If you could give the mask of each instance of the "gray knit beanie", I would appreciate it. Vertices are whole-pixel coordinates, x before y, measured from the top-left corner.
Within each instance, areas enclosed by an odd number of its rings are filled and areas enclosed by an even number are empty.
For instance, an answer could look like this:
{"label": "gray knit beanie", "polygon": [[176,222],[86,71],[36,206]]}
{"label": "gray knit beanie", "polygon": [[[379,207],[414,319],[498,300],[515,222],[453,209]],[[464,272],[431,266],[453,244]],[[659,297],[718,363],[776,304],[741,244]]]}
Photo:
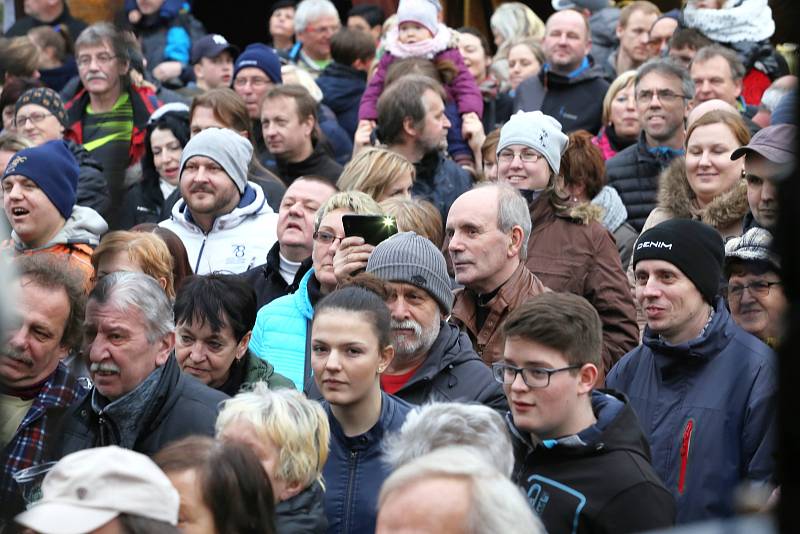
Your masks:
{"label": "gray knit beanie", "polygon": [[567,148],[569,140],[567,135],[563,134],[561,123],[554,118],[539,111],[527,112],[520,111],[512,115],[502,128],[496,152],[498,154],[506,147],[517,144],[529,147],[541,153],[554,173],[559,174],[561,157]]}
{"label": "gray knit beanie", "polygon": [[253,153],[252,145],[242,136],[229,129],[213,128],[207,128],[190,138],[183,150],[180,166],[181,177],[187,161],[194,156],[202,156],[213,160],[222,167],[236,185],[240,193],[243,194],[248,180],[248,169]]}
{"label": "gray knit beanie", "polygon": [[438,303],[445,314],[449,314],[452,310],[453,296],[444,256],[430,240],[413,232],[404,232],[395,235],[380,243],[373,251],[368,261],[366,271],[386,281],[407,283],[427,291]]}

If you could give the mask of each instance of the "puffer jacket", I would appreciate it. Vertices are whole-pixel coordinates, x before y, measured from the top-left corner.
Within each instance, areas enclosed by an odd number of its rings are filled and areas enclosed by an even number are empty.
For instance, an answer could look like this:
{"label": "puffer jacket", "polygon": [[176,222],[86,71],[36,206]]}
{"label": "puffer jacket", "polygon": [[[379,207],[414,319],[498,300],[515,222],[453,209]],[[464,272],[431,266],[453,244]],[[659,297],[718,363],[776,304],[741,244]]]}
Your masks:
{"label": "puffer jacket", "polygon": [[89,286],[89,282],[94,273],[91,258],[94,249],[99,243],[101,236],[108,230],[108,226],[104,219],[96,212],[90,208],[79,206],[75,206],[70,217],[62,228],[53,238],[50,242],[41,247],[31,249],[24,244],[16,233],[12,231],[11,240],[5,244],[3,248],[13,247],[14,252],[19,255],[46,253],[66,256],[71,266],[77,268],[83,274],[85,283]]}
{"label": "puffer jacket", "polygon": [[441,321],[439,334],[431,347],[425,360],[405,385],[394,395],[411,404],[418,405],[436,401],[447,402],[481,403],[503,413],[508,409],[507,400],[500,384],[494,380],[491,370],[483,363],[474,350],[467,334],[459,331],[458,327]]}
{"label": "puffer jacket", "polygon": [[772,480],[775,470],[777,387],[777,362],[774,352],[759,340],[736,325],[721,298],[717,298],[713,317],[699,337],[673,346],[647,327],[644,333],[643,344],[625,356],[612,370],[607,379],[607,385],[626,394],[641,423],[652,450],[653,466],[677,502],[677,524],[734,515],[734,494],[738,484],[747,480],[761,482]]}
{"label": "puffer jacket", "polygon": [[497,293],[486,305],[489,310],[481,329],[477,329],[477,295],[469,289],[461,289],[456,291],[451,317],[451,321],[465,331],[471,341],[475,351],[486,365],[490,365],[502,359],[503,339],[500,332],[501,325],[512,311],[523,304],[527,299],[545,292],[545,287],[540,279],[527,268],[522,262],[503,284]]}
{"label": "puffer jacket", "polygon": [[357,436],[347,436],[333,414],[327,401],[322,403],[327,414],[331,430],[330,450],[328,459],[323,469],[323,474],[326,486],[325,499],[325,509],[329,524],[328,534],[369,533],[374,532],[377,513],[377,500],[381,485],[391,472],[390,468],[382,461],[382,448],[383,438],[389,433],[399,431],[412,406],[403,401],[381,392],[381,410],[378,422],[369,431]]}
{"label": "puffer jacket", "polygon": [[603,344],[602,357],[606,373],[618,359],[638,345],[639,336],[634,303],[628,288],[628,284],[614,240],[606,228],[599,223],[599,207],[585,204],[565,212],[556,212],[547,195],[543,194],[531,204],[532,234],[529,240],[526,266],[539,277],[544,285],[553,291],[568,292],[585,297],[597,309],[603,325]]}
{"label": "puffer jacket", "polygon": [[451,205],[460,195],[472,188],[472,179],[468,172],[453,161],[444,157],[440,152],[436,151],[426,154],[421,161],[415,164],[416,176],[412,189],[413,196],[429,201],[438,208],[445,222]]}
{"label": "puffer jacket", "polygon": [[518,86],[514,100],[514,110],[533,111],[538,110],[557,119],[561,123],[564,134],[583,129],[595,134],[599,131],[602,121],[602,98],[598,95],[604,95],[610,85],[604,78],[603,68],[595,63],[591,57],[587,57],[586,63],[580,72],[570,77],[555,73],[543,67],[539,74],[525,80]]}
{"label": "puffer jacket", "polygon": [[610,390],[594,390],[591,395],[592,408],[597,420],[595,424],[574,435],[534,443],[529,433],[516,428],[510,412],[506,417],[515,453],[515,464],[512,480],[523,489],[531,507],[541,519],[549,534],[631,533],[672,526],[675,515],[675,502],[652,468],[649,447],[634,413],[624,395]]}
{"label": "puffer jacket", "polygon": [[594,12],[589,18],[589,23],[591,31],[591,42],[592,40],[591,54],[596,64],[601,65],[605,63],[608,57],[618,45],[619,40],[616,34],[615,29],[618,23],[620,14],[620,9],[616,7],[607,7]]}
{"label": "puffer jacket", "polygon": [[296,292],[276,299],[260,309],[258,313],[249,345],[249,349],[256,355],[270,362],[277,372],[291,380],[298,389],[302,390],[304,385],[307,336],[307,330],[314,313],[308,290],[309,281],[314,275],[314,269],[310,268],[301,281]]}
{"label": "puffer jacket", "polygon": [[240,276],[255,290],[257,307],[259,309],[276,299],[295,292],[299,286],[301,280],[311,266],[310,258],[302,262],[291,284],[288,284],[280,274],[280,244],[277,240],[266,256],[266,262],[245,272]]}
{"label": "puffer jacket", "polygon": [[661,172],[670,162],[672,158],[665,157],[658,158],[648,150],[643,130],[637,143],[626,148],[606,162],[607,183],[618,191],[628,212],[628,222],[640,233],[647,217],[656,206],[658,183],[658,177]]}
{"label": "puffer jacket", "polygon": [[358,109],[361,98],[366,88],[366,73],[352,67],[334,61],[321,73],[316,82],[323,94],[322,104],[327,105],[335,115],[339,124],[352,139],[358,126]]}
{"label": "puffer jacket", "polygon": [[71,151],[79,167],[77,194],[76,204],[90,208],[105,218],[111,206],[111,197],[107,181],[103,173],[103,167],[83,146],[71,141],[66,141],[67,148]]}
{"label": "puffer jacket", "polygon": [[216,218],[210,231],[206,233],[194,222],[185,200],[181,199],[174,205],[170,219],[162,221],[159,225],[173,231],[181,240],[185,246],[190,264],[195,274],[201,275],[217,271],[225,271],[239,274],[256,265],[264,258],[277,239],[276,232],[278,215],[268,205],[262,189],[256,184],[249,181],[238,205],[230,212]]}
{"label": "puffer jacket", "polygon": [[[214,436],[214,427],[220,404],[228,396],[203,384],[193,377],[181,372],[175,356],[171,354],[164,366],[153,372],[160,372],[151,394],[146,399],[137,425],[135,439],[132,450],[148,455],[156,454],[166,444],[190,435]],[[96,412],[92,400],[97,390],[93,389],[67,411],[59,429],[57,442],[51,450],[51,458],[57,460],[70,453],[89,448],[119,444],[122,429],[128,421],[117,420],[111,415],[113,406],[135,396],[136,389],[106,406],[101,415]]]}
{"label": "puffer jacket", "polygon": [[644,231],[666,220],[677,218],[699,220],[717,229],[725,240],[740,236],[744,225],[744,220],[749,211],[746,182],[742,179],[737,182],[732,189],[719,195],[704,207],[700,207],[688,181],[684,157],[678,157],[661,174],[659,180],[658,207],[651,212],[642,229]]}

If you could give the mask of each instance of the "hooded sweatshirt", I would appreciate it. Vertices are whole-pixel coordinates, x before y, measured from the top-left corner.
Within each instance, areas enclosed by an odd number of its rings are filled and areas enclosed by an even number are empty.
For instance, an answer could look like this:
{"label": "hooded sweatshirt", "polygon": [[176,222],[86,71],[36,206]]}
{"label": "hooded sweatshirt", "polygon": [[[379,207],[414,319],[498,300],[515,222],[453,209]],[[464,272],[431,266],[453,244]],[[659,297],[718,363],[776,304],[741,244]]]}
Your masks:
{"label": "hooded sweatshirt", "polygon": [[161,222],[160,226],[167,228],[177,234],[185,246],[189,260],[195,274],[205,274],[217,271],[225,271],[239,274],[261,262],[277,239],[276,232],[278,216],[268,204],[261,188],[252,182],[248,182],[238,205],[230,212],[217,217],[208,233],[204,232],[194,221],[185,200],[181,199],[173,206],[171,218]]}
{"label": "hooded sweatshirt", "polygon": [[614,391],[592,391],[591,403],[597,422],[575,435],[534,443],[530,435],[515,426],[510,412],[505,415],[514,446],[515,464],[512,480],[522,488],[532,509],[539,515],[549,534],[611,533],[618,534],[668,527],[674,523],[675,502],[651,466],[649,448],[635,415],[624,395]]}

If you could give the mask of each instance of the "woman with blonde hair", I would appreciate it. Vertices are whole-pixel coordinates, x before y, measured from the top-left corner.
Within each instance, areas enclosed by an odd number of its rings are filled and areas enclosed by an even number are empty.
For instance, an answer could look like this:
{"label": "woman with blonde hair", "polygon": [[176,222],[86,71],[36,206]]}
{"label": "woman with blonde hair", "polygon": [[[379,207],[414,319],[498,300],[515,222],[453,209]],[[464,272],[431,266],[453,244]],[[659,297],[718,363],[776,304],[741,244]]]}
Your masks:
{"label": "woman with blonde hair", "polygon": [[546,62],[543,50],[538,40],[531,37],[517,37],[508,42],[508,51],[507,58],[509,73],[508,81],[512,95],[523,81],[531,77],[538,75],[541,69]]}
{"label": "woman with blonde hair", "polygon": [[623,149],[637,142],[641,129],[635,102],[634,90],[635,70],[629,70],[621,74],[611,83],[604,97],[602,109],[602,126],[599,132],[592,142],[600,148],[604,160],[608,160]]}
{"label": "woman with blonde hair", "polygon": [[545,24],[532,9],[520,2],[508,2],[500,5],[496,8],[490,20],[490,25],[494,38],[494,43],[499,48],[492,61],[492,70],[497,78],[502,81],[507,81],[509,76],[508,60],[509,44],[515,38],[531,37],[538,41],[542,40],[545,34]]}
{"label": "woman with blonde hair", "polygon": [[154,278],[160,283],[166,294],[173,301],[175,297],[175,293],[173,277],[173,259],[165,242],[155,234],[126,231],[113,231],[105,235],[91,257],[91,262],[95,272],[93,280],[98,281],[110,273],[121,271],[144,273]]}
{"label": "woman with blonde hair", "polygon": [[216,437],[223,442],[241,443],[251,448],[259,458],[270,480],[276,502],[276,532],[283,534],[321,534],[328,531],[324,508],[324,491],[322,472],[328,458],[330,429],[327,415],[319,404],[306,398],[301,392],[289,389],[269,390],[264,383],[258,383],[251,391],[240,393],[224,403],[216,422]]}
{"label": "woman with blonde hair", "polygon": [[338,188],[342,191],[360,191],[369,195],[378,203],[395,196],[410,198],[415,176],[415,168],[404,156],[383,148],[370,147],[359,151],[345,167],[337,182]]}
{"label": "woman with blonde hair", "polygon": [[380,205],[387,215],[394,217],[399,232],[413,232],[428,239],[441,251],[444,239],[443,224],[441,216],[437,208],[429,202],[421,199],[413,199],[396,196],[385,199]]}

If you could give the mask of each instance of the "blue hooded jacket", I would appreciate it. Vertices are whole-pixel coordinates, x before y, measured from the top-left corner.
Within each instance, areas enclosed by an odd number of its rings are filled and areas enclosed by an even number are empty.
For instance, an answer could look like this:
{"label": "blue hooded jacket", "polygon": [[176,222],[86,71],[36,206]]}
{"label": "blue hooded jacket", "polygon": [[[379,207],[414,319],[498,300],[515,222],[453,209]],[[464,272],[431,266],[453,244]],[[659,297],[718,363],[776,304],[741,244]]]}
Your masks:
{"label": "blue hooded jacket", "polygon": [[675,498],[677,505],[677,524],[734,515],[734,490],[744,480],[766,482],[772,478],[774,469],[777,381],[777,363],[773,350],[742,329],[734,322],[722,298],[718,298],[711,322],[698,338],[676,345],[669,344],[649,328],[645,329],[643,344],[629,353],[613,367],[606,379],[607,386],[625,393],[638,417],[651,448],[654,468]]}

